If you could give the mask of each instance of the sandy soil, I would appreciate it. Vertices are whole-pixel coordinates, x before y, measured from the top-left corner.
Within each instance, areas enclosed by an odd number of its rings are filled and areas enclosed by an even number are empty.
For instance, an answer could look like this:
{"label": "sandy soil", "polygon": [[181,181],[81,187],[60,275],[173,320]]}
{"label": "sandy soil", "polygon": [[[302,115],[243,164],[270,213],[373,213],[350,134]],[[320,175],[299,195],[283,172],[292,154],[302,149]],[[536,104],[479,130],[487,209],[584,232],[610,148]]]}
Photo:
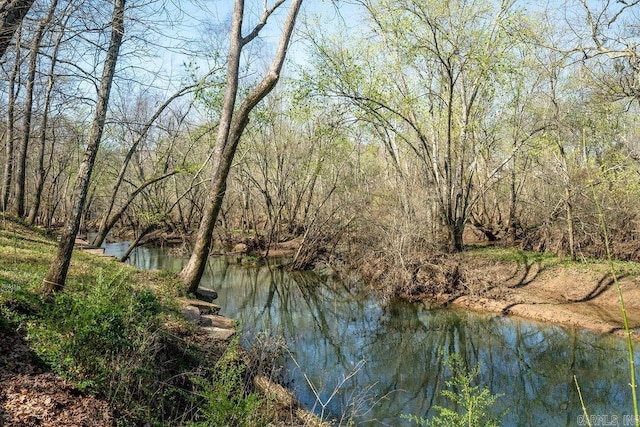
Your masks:
{"label": "sandy soil", "polygon": [[[586,267],[556,267],[546,270],[536,263],[518,264],[511,262],[497,262],[471,259],[467,264],[468,273],[483,279],[471,287],[469,294],[449,300],[451,304],[475,310],[498,313],[592,330],[596,332],[624,335],[624,328],[618,290],[611,274],[607,273],[606,264]],[[618,281],[625,305],[630,327],[635,339],[640,339],[640,277],[622,275]]]}

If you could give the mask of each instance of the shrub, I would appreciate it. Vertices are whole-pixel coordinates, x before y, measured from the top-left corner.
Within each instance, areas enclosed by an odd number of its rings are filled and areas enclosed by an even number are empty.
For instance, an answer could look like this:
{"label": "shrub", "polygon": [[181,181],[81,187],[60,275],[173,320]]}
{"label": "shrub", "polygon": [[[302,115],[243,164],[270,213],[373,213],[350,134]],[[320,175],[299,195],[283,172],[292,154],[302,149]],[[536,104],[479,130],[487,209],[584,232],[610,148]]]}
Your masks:
{"label": "shrub", "polygon": [[82,390],[105,395],[113,400],[125,402],[133,396],[144,392],[145,377],[153,376],[153,366],[157,339],[159,304],[150,290],[135,291],[126,281],[124,274],[118,273],[106,279],[100,270],[94,285],[85,285],[79,290],[68,289],[56,295],[51,303],[43,305],[41,311],[28,323],[27,336],[39,358],[59,374],[72,381]]}
{"label": "shrub", "polygon": [[430,420],[413,415],[403,415],[402,417],[416,423],[421,426],[446,427],[496,427],[500,425],[499,420],[489,415],[489,411],[495,404],[500,395],[493,394],[487,389],[473,384],[481,371],[479,366],[469,371],[464,363],[462,357],[456,354],[450,354],[445,365],[452,371],[453,378],[445,382],[448,389],[441,392],[443,396],[462,409],[462,413],[440,406],[434,406],[437,414]]}
{"label": "shrub", "polygon": [[262,397],[257,393],[251,392],[245,384],[245,374],[246,365],[239,356],[237,338],[230,345],[225,353],[218,361],[210,374],[210,378],[195,375],[192,379],[197,388],[198,421],[190,424],[191,427],[217,426],[222,427],[247,426],[263,426],[269,423],[261,413],[260,409],[264,402]]}

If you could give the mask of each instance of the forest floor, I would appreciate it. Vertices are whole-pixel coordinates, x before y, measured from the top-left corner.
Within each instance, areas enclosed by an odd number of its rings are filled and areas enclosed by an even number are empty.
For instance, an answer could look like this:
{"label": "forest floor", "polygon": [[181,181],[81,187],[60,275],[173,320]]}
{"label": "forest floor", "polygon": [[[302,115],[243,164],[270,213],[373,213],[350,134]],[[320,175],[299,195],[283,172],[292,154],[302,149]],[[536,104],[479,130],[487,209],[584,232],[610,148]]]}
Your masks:
{"label": "forest floor", "polygon": [[48,371],[34,357],[31,349],[22,334],[4,330],[0,335],[0,426],[49,426],[53,427],[80,426],[106,426],[114,424],[115,418],[107,400],[81,392],[74,386],[58,375]]}
{"label": "forest floor", "polygon": [[550,322],[572,327],[587,329],[600,333],[625,334],[620,301],[620,293],[623,298],[629,325],[636,340],[640,337],[640,266],[636,263],[614,262],[613,267],[617,284],[609,263],[601,261],[590,261],[574,262],[561,260],[554,256],[518,252],[517,259],[513,259],[513,250],[507,258],[507,251],[499,249],[482,250],[476,251],[472,250],[461,255],[460,264],[464,270],[468,288],[463,296],[448,296],[448,302],[453,305],[481,311],[513,315],[538,321]]}

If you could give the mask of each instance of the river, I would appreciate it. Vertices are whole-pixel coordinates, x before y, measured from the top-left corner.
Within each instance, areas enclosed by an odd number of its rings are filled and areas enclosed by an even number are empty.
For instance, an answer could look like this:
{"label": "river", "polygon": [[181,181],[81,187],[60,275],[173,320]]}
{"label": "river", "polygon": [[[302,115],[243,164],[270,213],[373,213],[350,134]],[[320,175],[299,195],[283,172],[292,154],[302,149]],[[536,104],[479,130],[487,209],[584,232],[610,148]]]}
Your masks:
{"label": "river", "polygon": [[[632,406],[627,355],[623,341],[619,338],[508,317],[394,301],[385,302],[333,278],[310,273],[291,273],[276,266],[245,266],[227,262],[225,258],[211,258],[201,287],[218,291],[223,315],[237,319],[241,326],[243,344],[247,346],[270,337],[282,338],[288,349],[280,359],[285,371],[283,381],[306,407],[320,414],[344,421],[351,417],[357,425],[415,426],[401,416],[408,413],[428,418],[435,414],[435,405],[456,408],[440,394],[451,375],[444,363],[443,353],[457,352],[470,367],[480,366],[479,384],[501,395],[492,410],[495,415],[502,415],[502,426],[565,426],[586,425],[574,379],[577,378],[586,407],[599,425],[631,425]],[[168,254],[164,248],[136,248],[129,262],[140,268],[179,271],[185,260]],[[123,252],[125,244],[107,244],[105,252],[116,255]],[[640,351],[635,351],[636,360],[640,360]]]}

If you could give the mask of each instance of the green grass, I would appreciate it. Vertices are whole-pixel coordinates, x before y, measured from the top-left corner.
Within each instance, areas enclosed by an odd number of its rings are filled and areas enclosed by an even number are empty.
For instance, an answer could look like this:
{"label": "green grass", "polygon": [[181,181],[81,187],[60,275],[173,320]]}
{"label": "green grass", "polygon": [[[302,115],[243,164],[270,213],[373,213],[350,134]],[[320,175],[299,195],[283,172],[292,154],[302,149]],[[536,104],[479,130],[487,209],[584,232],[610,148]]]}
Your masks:
{"label": "green grass", "polygon": [[[237,382],[242,370],[235,364],[217,363],[227,346],[203,342],[196,337],[192,326],[186,323],[179,313],[178,297],[184,293],[174,273],[141,271],[109,258],[98,257],[81,251],[74,251],[65,289],[49,301],[41,295],[42,280],[56,250],[56,241],[40,230],[5,220],[0,223],[0,332],[23,335],[40,364],[71,382],[81,391],[105,397],[109,400],[121,424],[184,425],[190,422],[199,422],[204,412],[197,407],[211,408],[215,401],[237,402],[239,406],[229,406],[216,416],[233,418],[238,410],[255,412],[253,400],[245,402],[246,396],[232,388],[219,386],[215,378],[226,378]],[[204,384],[213,385],[203,391]]]}
{"label": "green grass", "polygon": [[531,251],[524,251],[518,248],[514,248],[495,246],[471,246],[465,253],[470,255],[483,257],[497,261],[514,262],[520,263],[525,262],[535,262],[547,265],[559,265],[561,262],[557,256],[553,254],[535,252]]}
{"label": "green grass", "polygon": [[552,270],[555,268],[570,268],[578,271],[589,272],[596,274],[605,274],[610,273],[612,268],[619,275],[640,276],[640,263],[620,261],[613,261],[610,264],[608,260],[583,258],[573,261],[568,257],[561,258],[552,253],[542,253],[530,251],[526,251],[516,248],[493,246],[473,246],[463,253],[467,256],[479,257],[495,261],[504,262],[512,262],[521,265],[537,264],[542,268],[546,270]]}

